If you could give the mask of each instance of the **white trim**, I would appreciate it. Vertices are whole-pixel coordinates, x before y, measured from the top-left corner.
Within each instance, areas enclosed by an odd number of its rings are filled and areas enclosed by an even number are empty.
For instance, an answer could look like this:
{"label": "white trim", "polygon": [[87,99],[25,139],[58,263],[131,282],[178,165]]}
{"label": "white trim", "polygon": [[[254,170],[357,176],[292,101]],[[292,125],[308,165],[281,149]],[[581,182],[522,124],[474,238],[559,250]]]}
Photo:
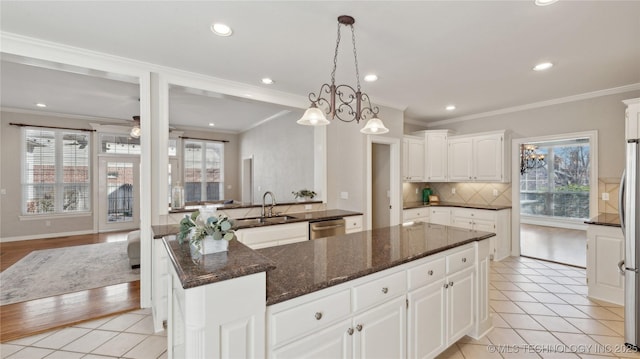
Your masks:
{"label": "white trim", "polygon": [[589,216],[592,217],[596,216],[598,212],[598,176],[599,172],[598,161],[598,130],[587,131],[526,138],[518,138],[512,140],[512,221],[512,256],[520,256],[520,225],[521,220],[520,209],[520,187],[519,183],[520,173],[520,155],[520,145],[526,143],[551,141],[569,138],[589,138],[591,162],[590,185],[590,194],[589,199],[590,205],[589,209],[590,211]]}
{"label": "white trim", "polygon": [[541,226],[561,228],[570,229],[583,230],[587,231],[588,225],[584,223],[585,219],[560,219],[556,217],[538,216],[525,215],[521,215],[520,218],[521,218],[520,223],[536,225]]}
{"label": "white trim", "polygon": [[83,231],[65,232],[54,233],[50,233],[34,235],[24,236],[17,236],[0,238],[0,243],[28,240],[52,238],[71,236],[78,235],[94,234],[96,232],[92,230],[87,230]]}
{"label": "white trim", "polygon": [[19,215],[18,217],[20,221],[24,221],[47,220],[51,220],[72,218],[89,217],[93,215],[92,210],[87,212],[62,213],[58,214],[43,214],[23,215]]}
{"label": "white trim", "polygon": [[390,145],[390,202],[391,206],[390,217],[390,226],[400,225],[401,221],[401,211],[402,205],[400,176],[394,175],[398,173],[400,169],[400,162],[401,140],[398,138],[379,136],[374,136],[368,135],[366,139],[366,195],[366,226],[362,230],[372,230],[372,205],[373,200],[371,195],[373,186],[372,181],[372,147],[373,143]]}
{"label": "white trim", "polygon": [[477,119],[533,109],[555,105],[583,100],[633,91],[640,90],[640,83],[635,83],[627,85],[575,95],[559,98],[538,102],[491,111],[453,118],[444,120],[425,123],[428,127],[445,125]]}
{"label": "white trim", "polygon": [[114,123],[118,123],[124,125],[128,122],[132,123],[131,120],[116,119],[112,118],[91,116],[72,114],[62,113],[56,112],[42,111],[30,109],[25,109],[9,107],[0,107],[0,111],[5,112],[24,114],[43,116],[58,117],[68,119],[77,119],[89,121],[97,121]]}

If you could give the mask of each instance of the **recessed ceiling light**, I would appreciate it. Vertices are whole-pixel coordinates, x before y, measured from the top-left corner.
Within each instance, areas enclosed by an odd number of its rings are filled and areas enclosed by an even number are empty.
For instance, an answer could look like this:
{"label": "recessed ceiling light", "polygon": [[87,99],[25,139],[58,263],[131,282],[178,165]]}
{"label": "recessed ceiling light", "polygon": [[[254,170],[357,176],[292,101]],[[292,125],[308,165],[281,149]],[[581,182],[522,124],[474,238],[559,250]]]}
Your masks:
{"label": "recessed ceiling light", "polygon": [[445,109],[448,111],[452,111],[456,109],[456,106],[452,105],[447,105]]}
{"label": "recessed ceiling light", "polygon": [[369,74],[365,76],[364,79],[367,82],[373,82],[377,80],[378,78],[379,77],[375,74]]}
{"label": "recessed ceiling light", "polygon": [[545,62],[543,63],[538,64],[532,69],[535,71],[541,71],[546,70],[554,66],[553,65],[551,62]]}
{"label": "recessed ceiling light", "polygon": [[211,122],[207,125],[209,125],[211,127],[215,126],[215,124]]}
{"label": "recessed ceiling light", "polygon": [[230,36],[232,33],[232,29],[227,25],[220,23],[215,23],[211,25],[211,31],[215,34],[219,36],[225,36],[223,37]]}
{"label": "recessed ceiling light", "polygon": [[36,103],[36,106],[39,107],[44,108],[48,106],[44,103]]}
{"label": "recessed ceiling light", "polygon": [[270,78],[264,78],[260,81],[264,84],[265,84],[269,85],[274,84],[274,80],[273,80]]}
{"label": "recessed ceiling light", "polygon": [[535,0],[535,5],[540,6],[545,6],[553,4],[557,2],[559,0]]}

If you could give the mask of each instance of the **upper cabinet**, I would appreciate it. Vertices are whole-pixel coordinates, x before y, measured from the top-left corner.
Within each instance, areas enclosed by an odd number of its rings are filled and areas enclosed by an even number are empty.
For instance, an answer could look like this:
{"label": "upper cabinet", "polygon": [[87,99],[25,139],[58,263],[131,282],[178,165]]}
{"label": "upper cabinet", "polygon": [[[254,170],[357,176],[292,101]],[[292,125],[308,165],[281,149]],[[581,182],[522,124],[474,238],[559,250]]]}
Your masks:
{"label": "upper cabinet", "polygon": [[403,180],[411,182],[424,182],[425,166],[424,168],[425,160],[425,148],[424,139],[419,137],[405,136],[403,139]]}
{"label": "upper cabinet", "polygon": [[509,182],[510,178],[508,148],[507,140],[505,131],[500,131],[480,134],[448,137],[448,181],[455,182]]}
{"label": "upper cabinet", "polygon": [[632,99],[623,101],[627,107],[625,117],[625,129],[626,139],[640,139],[640,98],[635,98],[637,99]]}
{"label": "upper cabinet", "polygon": [[423,131],[425,140],[425,180],[435,182],[443,182],[448,180],[447,176],[448,164],[448,138],[451,132],[447,130],[434,130],[432,131]]}

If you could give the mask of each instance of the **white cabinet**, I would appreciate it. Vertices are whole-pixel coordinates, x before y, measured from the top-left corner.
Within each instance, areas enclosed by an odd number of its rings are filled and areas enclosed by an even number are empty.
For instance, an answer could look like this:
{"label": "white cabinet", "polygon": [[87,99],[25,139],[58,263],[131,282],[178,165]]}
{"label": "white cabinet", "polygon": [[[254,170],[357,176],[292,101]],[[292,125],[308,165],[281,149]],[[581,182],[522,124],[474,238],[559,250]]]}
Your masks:
{"label": "white cabinet", "polygon": [[353,338],[354,332],[351,325],[351,320],[344,320],[327,328],[303,337],[303,338],[290,344],[274,350],[269,358],[276,359],[320,358],[325,358],[348,359],[352,357],[353,349]]}
{"label": "white cabinet", "polygon": [[[420,278],[428,283],[408,293],[408,358],[433,358],[465,335],[478,333],[473,326],[477,324],[483,328],[490,328],[488,313],[488,305],[486,300],[477,301],[476,278],[476,243],[448,255],[444,258],[435,260],[409,270],[409,275],[417,280],[410,280],[410,284],[419,283]],[[482,323],[477,323],[478,317],[476,313],[479,308],[488,315]],[[447,271],[445,275],[443,262],[446,258]],[[486,264],[488,251],[485,251],[484,258]],[[477,307],[484,305],[486,309]]]}
{"label": "white cabinet", "polygon": [[413,221],[420,222],[429,222],[429,207],[419,207],[421,208],[403,209],[403,222]]}
{"label": "white cabinet", "polygon": [[640,98],[635,98],[637,99],[632,99],[623,101],[627,107],[625,114],[625,129],[626,139],[636,139],[640,138]]}
{"label": "white cabinet", "polygon": [[494,260],[501,260],[511,255],[511,209],[495,210],[489,210],[462,208],[452,208],[450,225],[463,228],[480,231],[496,233],[496,236],[490,238],[491,247],[490,252]]}
{"label": "white cabinet", "polygon": [[402,358],[406,357],[405,351],[406,329],[406,300],[404,294],[384,304],[378,306],[354,317],[353,321],[353,325],[355,329],[354,338],[354,358]]}
{"label": "white cabinet", "polygon": [[624,278],[618,269],[618,263],[624,259],[625,244],[623,234],[621,228],[617,227],[597,225],[588,225],[587,234],[587,274],[588,296],[597,299],[602,300],[620,305],[624,305]]}
{"label": "white cabinet", "polygon": [[363,215],[359,215],[357,216],[349,216],[344,218],[346,223],[345,226],[345,232],[347,233],[351,233],[363,231],[362,230]]}
{"label": "white cabinet", "polygon": [[154,331],[159,332],[163,330],[163,322],[167,320],[168,315],[167,311],[168,307],[167,293],[168,293],[167,285],[168,277],[168,258],[166,250],[164,247],[163,240],[153,238],[152,243],[153,258],[152,265],[152,297],[153,299],[152,308]]}
{"label": "white cabinet", "polygon": [[453,133],[448,130],[428,130],[426,131],[420,131],[413,133],[423,137],[425,142],[425,181],[430,182],[444,182],[448,180],[447,174],[448,152],[448,137]]}
{"label": "white cabinet", "polygon": [[508,154],[508,148],[505,131],[473,135],[471,136],[450,136],[448,142],[448,180],[454,182],[458,181],[461,182],[480,181],[489,182],[508,182],[510,179],[509,172],[510,162]]}
{"label": "white cabinet", "polygon": [[424,141],[422,138],[405,136],[403,139],[403,181],[420,182],[424,181],[425,167],[424,168],[425,160],[425,152]]}
{"label": "white cabinet", "polygon": [[450,225],[450,217],[451,209],[448,207],[429,207],[429,223],[435,224],[446,225]]}
{"label": "white cabinet", "polygon": [[241,229],[236,231],[236,238],[242,243],[253,249],[256,249],[286,244],[304,241],[308,240],[308,222],[299,222],[297,223],[269,225],[261,227]]}

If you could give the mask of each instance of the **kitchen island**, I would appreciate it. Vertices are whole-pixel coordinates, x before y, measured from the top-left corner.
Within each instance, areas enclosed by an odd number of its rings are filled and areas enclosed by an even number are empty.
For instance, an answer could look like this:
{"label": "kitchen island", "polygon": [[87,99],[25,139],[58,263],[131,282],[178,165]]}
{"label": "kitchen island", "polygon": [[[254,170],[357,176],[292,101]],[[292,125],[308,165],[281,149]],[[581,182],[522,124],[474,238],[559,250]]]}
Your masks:
{"label": "kitchen island", "polygon": [[233,240],[228,252],[192,257],[188,244],[180,245],[173,235],[163,239],[169,258],[169,316],[168,325],[169,357],[203,358],[208,357],[297,357],[310,354],[333,357],[354,356],[430,357],[435,356],[464,335],[480,337],[491,328],[488,301],[489,238],[494,234],[439,225],[419,223],[407,226],[396,226],[267,248],[254,251]]}

